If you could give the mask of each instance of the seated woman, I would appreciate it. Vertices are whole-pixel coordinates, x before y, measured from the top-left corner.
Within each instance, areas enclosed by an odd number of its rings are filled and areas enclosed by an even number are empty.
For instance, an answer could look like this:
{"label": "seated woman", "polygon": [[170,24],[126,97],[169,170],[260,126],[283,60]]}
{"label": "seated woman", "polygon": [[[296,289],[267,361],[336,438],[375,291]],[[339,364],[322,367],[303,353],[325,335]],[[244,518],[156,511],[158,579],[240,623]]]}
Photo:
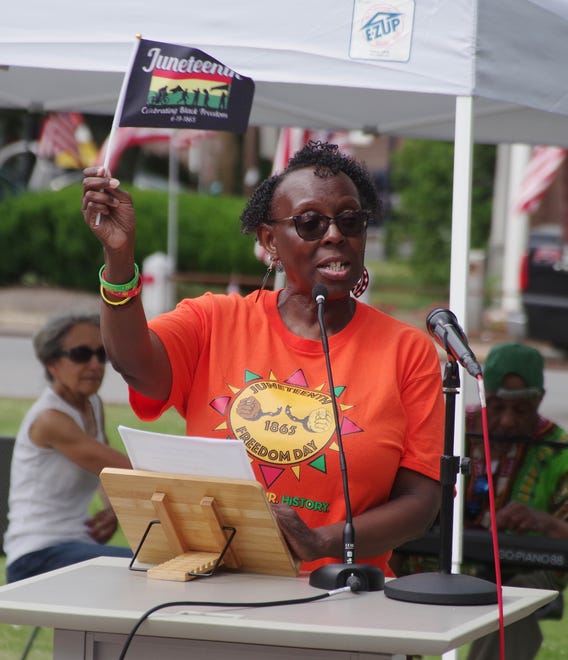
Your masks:
{"label": "seated woman", "polygon": [[34,350],[45,369],[48,385],[27,413],[18,432],[12,459],[9,504],[8,527],[4,540],[7,581],[12,582],[101,555],[129,557],[130,549],[105,545],[115,532],[118,521],[109,505],[90,518],[88,511],[92,499],[99,486],[99,473],[105,467],[131,468],[130,463],[125,455],[109,446],[105,435],[103,406],[98,392],[104,376],[106,356],[102,343],[98,315],[72,314],[51,319],[34,337]]}

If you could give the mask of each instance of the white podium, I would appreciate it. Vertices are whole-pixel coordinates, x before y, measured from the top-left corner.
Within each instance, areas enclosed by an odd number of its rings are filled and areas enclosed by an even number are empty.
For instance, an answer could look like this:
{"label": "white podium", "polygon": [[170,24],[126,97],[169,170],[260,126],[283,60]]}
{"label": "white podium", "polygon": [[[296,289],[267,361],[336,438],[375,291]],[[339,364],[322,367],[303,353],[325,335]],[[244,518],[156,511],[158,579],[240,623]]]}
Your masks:
{"label": "white podium", "polygon": [[[389,599],[381,592],[342,593],[316,602],[259,608],[219,606],[176,605],[153,614],[140,628],[126,654],[126,660],[187,660],[214,660],[222,658],[257,660],[298,660],[371,660],[396,657],[400,654],[439,655],[498,628],[498,606],[438,606],[408,603]],[[174,582],[150,579],[143,573],[129,571],[128,560],[103,557],[78,564],[0,588],[0,622],[54,627],[54,657],[58,660],[117,660],[129,633],[142,614],[156,605],[171,601],[258,602],[304,598],[323,593],[309,585],[307,575],[295,578],[225,572],[187,582]],[[525,617],[556,596],[556,592],[508,587],[503,590],[505,623],[511,623]]]}

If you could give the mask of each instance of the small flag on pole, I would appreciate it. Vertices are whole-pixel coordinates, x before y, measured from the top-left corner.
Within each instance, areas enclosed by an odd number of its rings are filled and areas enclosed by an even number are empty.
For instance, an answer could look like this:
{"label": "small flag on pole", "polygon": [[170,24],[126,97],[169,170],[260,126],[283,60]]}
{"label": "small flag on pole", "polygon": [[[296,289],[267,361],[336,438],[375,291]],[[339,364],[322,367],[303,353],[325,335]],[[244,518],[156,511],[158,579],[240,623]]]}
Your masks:
{"label": "small flag on pole", "polygon": [[254,83],[252,79],[238,74],[227,66],[198,49],[189,47],[140,39],[129,75],[119,125],[161,128],[185,128],[228,131],[242,133],[247,129],[254,91]]}
{"label": "small flag on pole", "polygon": [[[244,133],[247,127],[254,93],[254,83],[252,79],[241,75],[200,50],[190,47],[146,40],[138,36],[121,88],[108,140],[103,168],[108,173],[114,146],[115,137],[119,127],[145,127],[152,128],[213,130]],[[96,226],[100,223],[100,214],[95,221]]]}
{"label": "small flag on pole", "polygon": [[546,192],[552,183],[565,159],[567,150],[563,148],[538,146],[533,149],[526,171],[522,180],[514,207],[517,213],[534,213],[538,208]]}

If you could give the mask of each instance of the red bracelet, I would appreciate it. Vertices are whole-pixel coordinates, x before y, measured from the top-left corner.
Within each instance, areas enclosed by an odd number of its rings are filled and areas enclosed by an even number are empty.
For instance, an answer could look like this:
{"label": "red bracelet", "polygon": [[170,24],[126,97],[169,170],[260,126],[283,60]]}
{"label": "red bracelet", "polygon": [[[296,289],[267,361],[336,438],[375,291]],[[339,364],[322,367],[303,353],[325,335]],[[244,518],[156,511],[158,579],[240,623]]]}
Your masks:
{"label": "red bracelet", "polygon": [[129,290],[125,291],[113,291],[109,289],[103,284],[101,286],[107,291],[114,296],[121,298],[131,298],[135,297],[139,295],[142,289],[142,280],[139,276],[137,285],[133,288]]}

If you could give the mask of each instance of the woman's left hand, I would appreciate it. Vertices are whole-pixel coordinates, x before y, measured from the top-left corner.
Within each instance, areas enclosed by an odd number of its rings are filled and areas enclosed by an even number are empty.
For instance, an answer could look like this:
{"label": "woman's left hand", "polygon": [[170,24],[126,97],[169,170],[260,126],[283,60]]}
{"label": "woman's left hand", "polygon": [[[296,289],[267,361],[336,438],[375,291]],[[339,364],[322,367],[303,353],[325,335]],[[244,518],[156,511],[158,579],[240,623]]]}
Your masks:
{"label": "woman's left hand", "polygon": [[272,508],[280,528],[293,554],[298,558],[304,561],[312,561],[325,555],[321,551],[321,541],[316,530],[311,529],[305,524],[291,507],[285,504],[273,504]]}
{"label": "woman's left hand", "polygon": [[110,508],[106,508],[96,513],[92,518],[88,519],[85,523],[89,530],[89,534],[96,542],[104,544],[109,541],[117,529],[118,523],[114,511]]}
{"label": "woman's left hand", "polygon": [[[399,468],[389,501],[371,508],[353,518],[354,531],[357,539],[357,556],[370,558],[385,553],[407,541],[422,535],[430,528],[440,508],[441,490],[439,482],[406,468]],[[300,518],[293,508],[284,504],[273,504],[272,508],[280,528],[292,552],[302,561],[312,561],[322,558],[341,558],[344,554],[344,546],[345,520],[311,529]]]}

